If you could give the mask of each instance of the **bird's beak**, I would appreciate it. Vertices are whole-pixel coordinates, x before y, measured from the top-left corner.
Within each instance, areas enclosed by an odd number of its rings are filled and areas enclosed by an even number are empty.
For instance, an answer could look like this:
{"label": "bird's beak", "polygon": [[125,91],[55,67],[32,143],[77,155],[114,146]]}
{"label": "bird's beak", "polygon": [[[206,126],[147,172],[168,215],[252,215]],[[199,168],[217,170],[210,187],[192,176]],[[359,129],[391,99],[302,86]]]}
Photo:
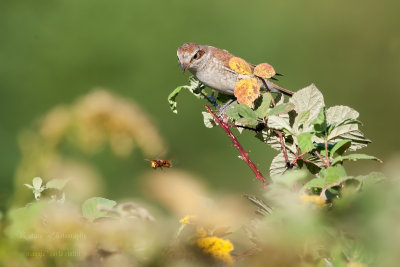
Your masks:
{"label": "bird's beak", "polygon": [[187,66],[179,61],[179,64],[182,69],[183,74],[186,70],[187,68]]}

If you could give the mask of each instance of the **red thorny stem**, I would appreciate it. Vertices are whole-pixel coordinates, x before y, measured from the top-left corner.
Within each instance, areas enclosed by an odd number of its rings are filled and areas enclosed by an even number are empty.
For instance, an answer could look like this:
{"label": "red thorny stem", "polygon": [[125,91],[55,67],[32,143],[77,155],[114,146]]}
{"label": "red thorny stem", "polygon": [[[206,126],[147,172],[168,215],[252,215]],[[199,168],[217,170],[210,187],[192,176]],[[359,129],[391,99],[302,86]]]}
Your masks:
{"label": "red thorny stem", "polygon": [[204,106],[207,110],[213,117],[216,123],[221,127],[231,140],[233,144],[239,151],[241,155],[241,159],[247,164],[256,176],[256,179],[258,179],[262,182],[265,187],[267,184],[266,180],[256,166],[251,160],[249,157],[248,152],[245,151],[239,142],[236,137],[231,131],[228,124],[220,119],[211,108],[207,105]]}
{"label": "red thorny stem", "polygon": [[283,138],[283,135],[281,131],[275,130],[274,131],[279,137],[281,145],[281,148],[283,153],[287,168],[290,168],[291,165],[289,160],[288,157],[285,145]]}

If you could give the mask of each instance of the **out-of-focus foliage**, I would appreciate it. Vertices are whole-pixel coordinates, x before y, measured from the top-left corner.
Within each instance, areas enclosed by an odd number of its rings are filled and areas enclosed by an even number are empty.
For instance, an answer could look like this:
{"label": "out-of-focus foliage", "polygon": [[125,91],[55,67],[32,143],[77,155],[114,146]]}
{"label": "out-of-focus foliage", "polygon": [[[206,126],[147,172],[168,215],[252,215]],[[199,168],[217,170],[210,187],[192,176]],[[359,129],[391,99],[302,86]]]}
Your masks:
{"label": "out-of-focus foliage", "polygon": [[[158,154],[165,150],[164,142],[150,119],[135,102],[118,97],[103,89],[96,89],[87,95],[80,98],[74,104],[58,106],[49,111],[39,122],[33,130],[25,130],[20,136],[19,142],[22,154],[22,160],[16,171],[16,184],[27,183],[32,176],[53,177],[64,179],[69,179],[69,184],[74,192],[73,196],[82,200],[101,191],[102,183],[97,167],[93,166],[87,159],[99,153],[107,148],[117,157],[124,158],[130,155],[137,146],[145,156],[150,157]],[[19,202],[26,202],[28,196],[27,192],[20,187],[16,187],[15,200]]]}
{"label": "out-of-focus foliage", "polygon": [[168,214],[159,211],[148,203],[122,202],[116,206],[114,201],[95,197],[84,202],[71,201],[68,193],[65,202],[55,202],[48,198],[35,201],[21,208],[10,209],[6,214],[7,219],[1,228],[5,235],[0,242],[1,250],[0,261],[7,266],[62,266],[69,265],[102,266],[177,266],[219,266],[223,263],[234,266],[395,266],[399,259],[398,253],[400,232],[398,220],[400,193],[399,176],[386,178],[380,173],[365,179],[362,192],[358,190],[356,185],[346,185],[341,196],[328,204],[318,196],[308,196],[295,190],[296,184],[308,177],[305,171],[289,171],[257,196],[222,195],[211,192],[198,182],[198,178],[186,172],[175,170],[147,172],[143,189],[151,194],[154,199],[168,210]]}

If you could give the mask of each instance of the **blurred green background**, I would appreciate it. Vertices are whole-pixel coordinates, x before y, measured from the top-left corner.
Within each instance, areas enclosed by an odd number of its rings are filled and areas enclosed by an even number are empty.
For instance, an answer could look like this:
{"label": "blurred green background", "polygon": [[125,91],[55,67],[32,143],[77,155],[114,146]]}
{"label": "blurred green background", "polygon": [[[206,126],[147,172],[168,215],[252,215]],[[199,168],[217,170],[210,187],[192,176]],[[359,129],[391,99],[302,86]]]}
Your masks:
{"label": "blurred green background", "polygon": [[[203,103],[187,93],[180,95],[178,101],[178,116],[170,112],[166,97],[176,86],[186,84],[188,74],[183,75],[177,63],[176,48],[183,43],[191,41],[223,48],[254,63],[267,62],[273,65],[278,72],[285,74],[279,84],[295,91],[313,82],[323,92],[327,106],[348,105],[360,112],[363,132],[374,142],[362,152],[387,160],[399,150],[398,101],[400,97],[400,21],[398,14],[400,3],[394,0],[376,1],[328,1],[324,0],[274,1],[205,0],[201,1],[173,0],[168,1],[102,0],[27,0],[11,1],[1,0],[0,8],[0,202],[4,204],[13,192],[13,176],[21,155],[17,143],[18,133],[34,125],[34,121],[56,105],[70,103],[100,85],[124,97],[136,100],[152,118],[168,146],[167,158],[175,159],[175,166],[197,174],[218,190],[243,192],[259,186],[248,167],[237,158],[238,153],[220,129],[205,129],[202,120]],[[106,155],[95,158],[107,180],[108,189],[104,196],[117,199],[138,194],[140,182],[137,177],[150,167],[139,151],[126,159],[111,159]],[[252,137],[252,132],[239,136],[243,146],[252,152],[251,157],[266,175],[272,157],[277,153]],[[349,165],[349,172],[363,174],[380,168],[378,163],[357,163]]]}

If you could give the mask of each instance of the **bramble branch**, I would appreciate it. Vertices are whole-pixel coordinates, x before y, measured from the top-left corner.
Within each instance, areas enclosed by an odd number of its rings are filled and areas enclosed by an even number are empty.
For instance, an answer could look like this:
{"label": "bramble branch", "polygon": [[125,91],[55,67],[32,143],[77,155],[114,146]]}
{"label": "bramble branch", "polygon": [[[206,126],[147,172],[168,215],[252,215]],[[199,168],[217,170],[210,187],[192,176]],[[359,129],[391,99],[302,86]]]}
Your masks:
{"label": "bramble branch", "polygon": [[241,155],[241,159],[247,164],[256,176],[256,179],[258,179],[262,182],[265,187],[267,184],[266,180],[256,166],[251,160],[249,157],[248,152],[244,151],[243,147],[241,145],[234,134],[231,131],[228,123],[222,121],[208,105],[204,105],[207,110],[213,117],[216,123],[221,127],[231,140],[233,144],[239,151]]}
{"label": "bramble branch", "polygon": [[300,154],[299,152],[299,148],[297,148],[297,153],[295,158],[290,164],[290,168],[293,168],[295,164],[296,164],[299,159],[303,160],[304,162],[304,159],[302,157],[310,152],[305,152]]}
{"label": "bramble branch", "polygon": [[329,166],[329,162],[327,163],[322,155],[317,151],[315,151],[315,154],[319,157],[321,161],[325,166],[326,167],[328,168]]}
{"label": "bramble branch", "polygon": [[278,130],[274,130],[274,131],[279,137],[281,145],[281,147],[284,157],[286,163],[286,167],[289,168],[290,168],[291,165],[289,160],[288,157],[285,145],[283,138],[283,136],[282,132]]}

